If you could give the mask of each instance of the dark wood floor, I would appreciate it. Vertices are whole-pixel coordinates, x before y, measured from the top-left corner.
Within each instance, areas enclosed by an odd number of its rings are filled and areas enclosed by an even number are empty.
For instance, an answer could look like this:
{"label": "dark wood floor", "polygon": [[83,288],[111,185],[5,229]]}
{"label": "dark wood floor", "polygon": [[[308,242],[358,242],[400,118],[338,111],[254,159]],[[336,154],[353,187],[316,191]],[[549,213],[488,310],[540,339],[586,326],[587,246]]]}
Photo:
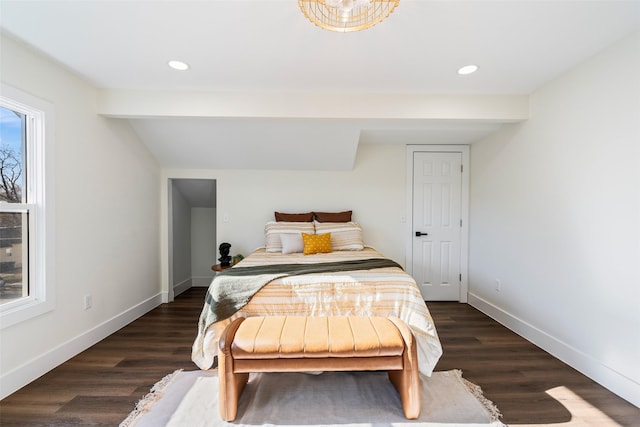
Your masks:
{"label": "dark wood floor", "polygon": [[[195,336],[197,320],[204,297],[204,288],[194,288],[179,296],[173,304],[164,304],[0,402],[0,425],[5,426],[21,426],[116,425],[125,418],[142,396],[161,378],[177,369],[193,370],[198,368],[190,361],[191,344]],[[518,336],[465,303],[428,303],[443,345],[444,353],[435,370],[461,369],[465,378],[481,386],[487,398],[493,401],[503,413],[503,421],[510,425],[543,425],[640,426],[640,410]]]}

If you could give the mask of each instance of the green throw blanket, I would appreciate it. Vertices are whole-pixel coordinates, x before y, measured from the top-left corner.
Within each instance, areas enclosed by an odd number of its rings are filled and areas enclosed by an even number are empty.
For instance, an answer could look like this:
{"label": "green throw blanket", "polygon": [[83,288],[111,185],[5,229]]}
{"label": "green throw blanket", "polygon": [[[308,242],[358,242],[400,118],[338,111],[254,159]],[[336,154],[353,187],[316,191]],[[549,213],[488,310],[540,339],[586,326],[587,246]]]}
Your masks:
{"label": "green throw blanket", "polygon": [[280,264],[250,267],[236,267],[217,273],[206,294],[205,303],[199,322],[199,331],[203,334],[211,324],[228,318],[245,306],[258,291],[268,283],[281,277],[317,273],[324,273],[394,267],[403,268],[393,260],[373,258],[373,259],[307,264]]}

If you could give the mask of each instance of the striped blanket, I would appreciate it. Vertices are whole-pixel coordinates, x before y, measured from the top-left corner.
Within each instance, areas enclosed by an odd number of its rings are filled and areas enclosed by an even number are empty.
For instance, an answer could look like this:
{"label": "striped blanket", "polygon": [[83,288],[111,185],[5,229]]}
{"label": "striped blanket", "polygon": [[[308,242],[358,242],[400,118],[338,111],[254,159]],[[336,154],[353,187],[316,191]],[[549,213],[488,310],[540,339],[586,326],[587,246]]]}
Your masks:
{"label": "striped blanket", "polygon": [[[283,276],[267,282],[243,307],[226,319],[211,322],[207,321],[212,311],[211,301],[205,302],[197,336],[193,344],[192,359],[201,369],[209,369],[213,364],[216,355],[219,336],[227,325],[237,317],[280,315],[303,316],[359,315],[394,316],[400,318],[413,330],[418,346],[418,364],[421,372],[429,376],[442,353],[441,347],[434,324],[414,279],[399,267],[391,265],[387,267],[339,271]],[[262,249],[257,250],[232,269],[248,267],[283,264],[309,264],[385,258],[371,247],[358,251],[335,251],[331,253],[313,255],[269,253]],[[220,290],[210,288],[217,286],[214,278],[207,295],[216,295]]]}

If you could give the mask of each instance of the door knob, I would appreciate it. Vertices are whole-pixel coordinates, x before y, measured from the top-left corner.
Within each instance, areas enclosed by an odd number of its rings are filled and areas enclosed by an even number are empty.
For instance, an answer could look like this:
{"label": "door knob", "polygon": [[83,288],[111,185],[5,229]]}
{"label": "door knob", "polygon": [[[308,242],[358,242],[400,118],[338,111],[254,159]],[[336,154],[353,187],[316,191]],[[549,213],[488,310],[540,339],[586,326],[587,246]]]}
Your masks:
{"label": "door knob", "polygon": [[417,231],[416,230],[415,235],[416,237],[425,236],[429,235],[427,234],[429,233],[425,233]]}

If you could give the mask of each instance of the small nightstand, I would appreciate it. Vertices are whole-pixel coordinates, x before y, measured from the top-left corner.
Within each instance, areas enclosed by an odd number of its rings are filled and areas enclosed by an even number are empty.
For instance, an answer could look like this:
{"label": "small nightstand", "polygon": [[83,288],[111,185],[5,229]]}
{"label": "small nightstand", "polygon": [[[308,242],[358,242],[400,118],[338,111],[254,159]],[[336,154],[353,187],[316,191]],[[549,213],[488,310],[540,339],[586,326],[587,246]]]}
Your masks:
{"label": "small nightstand", "polygon": [[231,265],[227,266],[223,266],[220,264],[216,264],[211,267],[211,270],[218,272],[222,271],[228,268],[231,268]]}

